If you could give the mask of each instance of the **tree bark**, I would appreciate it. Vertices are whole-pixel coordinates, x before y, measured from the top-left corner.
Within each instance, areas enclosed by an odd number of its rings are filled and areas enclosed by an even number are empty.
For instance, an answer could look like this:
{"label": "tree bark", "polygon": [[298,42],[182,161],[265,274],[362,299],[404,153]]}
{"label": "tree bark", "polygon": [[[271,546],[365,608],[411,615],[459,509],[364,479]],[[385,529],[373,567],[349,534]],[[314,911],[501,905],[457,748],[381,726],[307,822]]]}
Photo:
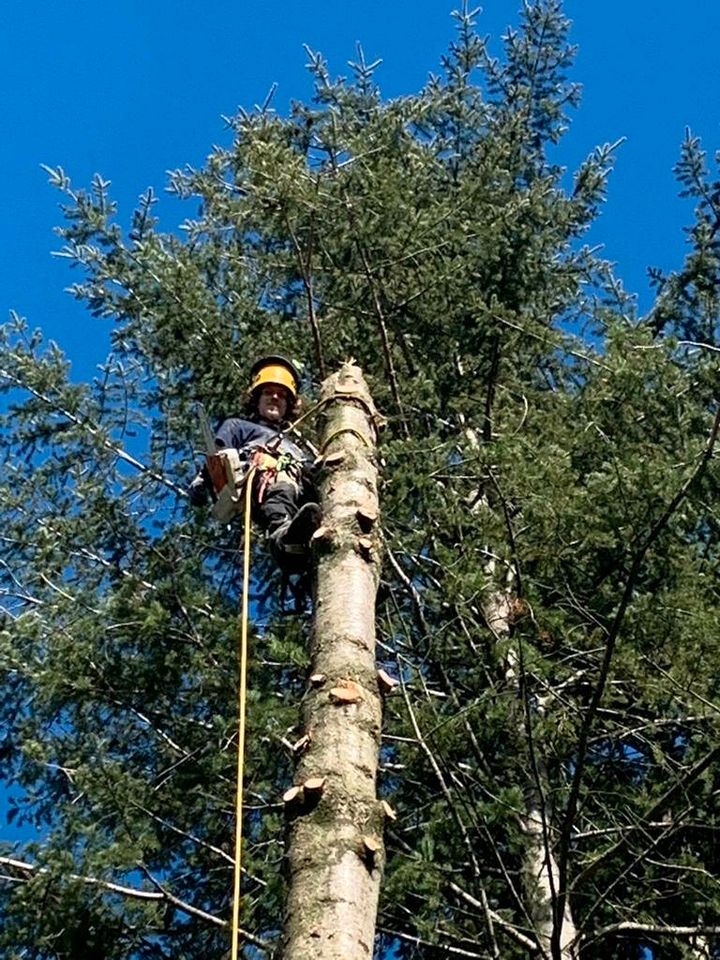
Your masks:
{"label": "tree bark", "polygon": [[[559,871],[553,851],[550,830],[551,816],[542,789],[547,780],[543,758],[534,757],[534,770],[528,769],[527,781],[524,785],[525,811],[520,817],[520,826],[526,838],[523,871],[525,888],[529,907],[528,912],[533,923],[541,955],[548,960],[553,956],[552,949],[555,906],[559,885]],[[504,591],[497,591],[491,595],[485,609],[486,620],[497,639],[507,640],[511,636],[512,594],[509,588]],[[565,898],[562,925],[558,938],[560,953],[558,960],[577,960],[577,933],[568,898]],[[519,653],[516,647],[511,645],[505,657],[505,678],[510,688],[515,690],[518,697],[522,697]],[[532,709],[539,715],[544,709],[543,703],[536,703]],[[494,563],[488,564],[490,576],[494,578]]]}
{"label": "tree bark", "polygon": [[294,786],[284,794],[288,819],[288,893],[283,934],[283,960],[367,960],[372,956],[379,887],[384,862],[383,831],[385,812],[375,793],[381,726],[382,704],[375,663],[375,601],[379,575],[380,543],[377,530],[378,506],[375,446],[379,420],[360,369],[349,361],[323,383],[321,400],[324,416],[320,488],[323,522],[313,539],[316,564],[315,609],[311,648],[311,677],[303,705],[304,751],[298,765]]}

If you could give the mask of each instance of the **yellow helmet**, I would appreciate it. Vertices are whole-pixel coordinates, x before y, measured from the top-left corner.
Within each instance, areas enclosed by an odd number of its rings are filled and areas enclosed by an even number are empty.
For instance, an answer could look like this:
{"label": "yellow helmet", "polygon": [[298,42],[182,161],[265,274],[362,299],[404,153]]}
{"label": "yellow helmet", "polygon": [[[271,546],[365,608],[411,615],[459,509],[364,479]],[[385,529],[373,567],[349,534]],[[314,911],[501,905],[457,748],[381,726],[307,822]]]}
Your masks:
{"label": "yellow helmet", "polygon": [[260,359],[253,364],[250,373],[251,382],[248,392],[251,399],[255,399],[256,391],[266,384],[273,384],[282,386],[287,390],[292,402],[297,399],[300,383],[300,374],[296,366],[289,360],[279,355],[271,355]]}

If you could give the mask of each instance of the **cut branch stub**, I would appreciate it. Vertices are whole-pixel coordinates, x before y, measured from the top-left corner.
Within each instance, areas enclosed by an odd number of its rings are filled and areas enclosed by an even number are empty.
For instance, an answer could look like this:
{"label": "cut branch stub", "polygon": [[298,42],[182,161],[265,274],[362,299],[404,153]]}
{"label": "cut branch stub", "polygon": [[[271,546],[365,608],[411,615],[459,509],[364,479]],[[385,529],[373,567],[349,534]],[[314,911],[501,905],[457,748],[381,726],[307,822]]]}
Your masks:
{"label": "cut branch stub", "polygon": [[305,792],[309,794],[321,795],[324,791],[326,781],[326,777],[313,777],[306,780],[303,785]]}
{"label": "cut branch stub", "polygon": [[341,680],[338,684],[329,691],[330,699],[339,704],[348,704],[357,703],[363,700],[362,692],[358,684],[352,680]]}
{"label": "cut branch stub", "polygon": [[287,806],[296,803],[301,802],[304,796],[304,793],[302,785],[294,785],[283,793],[283,803]]}
{"label": "cut branch stub", "polygon": [[377,672],[378,685],[381,691],[384,695],[391,693],[395,687],[399,686],[399,681],[380,668]]}
{"label": "cut branch stub", "polygon": [[357,543],[358,551],[365,559],[370,560],[372,555],[373,541],[366,537],[359,537]]}
{"label": "cut branch stub", "polygon": [[326,525],[322,525],[315,530],[311,537],[311,543],[327,543],[333,540],[335,530],[333,528]]}
{"label": "cut branch stub", "polygon": [[326,674],[320,673],[314,673],[310,678],[310,682],[311,686],[316,688],[322,686],[326,682],[327,678]]}
{"label": "cut branch stub", "polygon": [[337,451],[326,455],[323,459],[323,465],[329,467],[337,466],[344,462],[346,455],[343,451]]}
{"label": "cut branch stub", "polygon": [[392,807],[386,800],[382,800],[381,805],[385,815],[389,819],[395,821],[397,818],[397,813]]}
{"label": "cut branch stub", "polygon": [[356,515],[361,531],[366,534],[370,533],[378,518],[378,512],[371,508],[364,507],[357,510]]}
{"label": "cut branch stub", "polygon": [[299,738],[291,747],[293,753],[298,754],[305,750],[309,745],[311,741],[311,733],[308,732]]}
{"label": "cut branch stub", "polygon": [[380,838],[373,834],[362,836],[361,841],[360,855],[370,870],[374,866],[378,854],[382,848],[382,842]]}
{"label": "cut branch stub", "polygon": [[283,795],[283,801],[286,806],[297,806],[301,805],[314,806],[317,801],[324,791],[326,781],[326,777],[311,777],[300,784],[296,784],[290,787]]}

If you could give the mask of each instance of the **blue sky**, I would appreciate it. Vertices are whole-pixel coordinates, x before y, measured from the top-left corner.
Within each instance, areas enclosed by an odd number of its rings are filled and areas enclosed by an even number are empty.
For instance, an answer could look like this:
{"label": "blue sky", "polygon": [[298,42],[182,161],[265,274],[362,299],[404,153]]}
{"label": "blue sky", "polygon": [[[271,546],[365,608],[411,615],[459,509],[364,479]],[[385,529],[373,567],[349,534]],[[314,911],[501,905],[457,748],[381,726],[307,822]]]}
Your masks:
{"label": "blue sky", "polygon": [[[412,3],[372,0],[332,3],[326,0],[276,0],[272,3],[182,0],[64,0],[3,0],[0,10],[0,115],[4,137],[0,149],[0,180],[4,188],[0,237],[0,317],[13,307],[59,342],[73,360],[74,376],[88,376],[104,355],[108,330],[61,291],[76,278],[49,251],[57,244],[51,230],[60,220],[59,195],[47,185],[40,163],[63,166],[77,185],[86,185],[96,171],[109,179],[125,225],[138,196],[149,185],[162,192],[168,168],[202,164],[213,143],[229,141],[221,116],[263,100],[273,81],[279,84],[275,105],[283,113],[292,98],[308,98],[310,91],[303,42],[325,53],[333,73],[344,73],[360,40],[368,59],[384,58],[377,77],[387,97],[415,92],[434,69],[453,35],[452,0],[418,0]],[[686,125],[701,135],[710,155],[720,146],[720,4],[715,0],[566,0],[566,12],[574,22],[572,38],[580,46],[573,77],[584,85],[583,101],[557,159],[571,169],[597,144],[627,137],[618,154],[606,208],[590,236],[614,262],[628,289],[638,293],[642,310],[650,304],[645,272],[648,264],[670,269],[681,264],[684,248],[683,226],[692,218],[687,203],[679,200],[672,172]],[[517,0],[487,0],[478,28],[491,36],[496,50],[506,25],[517,22]],[[167,199],[160,206],[161,228],[171,230],[189,213]]]}

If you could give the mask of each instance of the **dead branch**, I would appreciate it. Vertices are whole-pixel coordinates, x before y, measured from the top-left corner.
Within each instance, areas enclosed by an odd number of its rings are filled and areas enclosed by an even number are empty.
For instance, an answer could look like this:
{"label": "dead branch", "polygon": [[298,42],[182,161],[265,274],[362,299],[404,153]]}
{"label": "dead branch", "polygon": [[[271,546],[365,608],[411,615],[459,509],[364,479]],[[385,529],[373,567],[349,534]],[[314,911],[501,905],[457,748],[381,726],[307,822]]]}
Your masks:
{"label": "dead branch", "polygon": [[[490,914],[497,925],[501,927],[506,934],[517,943],[526,948],[534,953],[539,950],[539,945],[537,940],[527,936],[494,911],[490,909]],[[483,904],[452,881],[449,885],[451,890],[467,903],[477,909],[484,910]]]}
{"label": "dead branch", "polygon": [[[150,901],[167,901],[184,913],[190,916],[195,916],[207,922],[223,928],[228,926],[227,921],[194,906],[175,896],[162,885],[143,867],[143,870],[156,888],[155,891],[141,889],[90,876],[86,876],[73,873],[67,875],[68,879],[99,888],[107,892],[134,899]],[[14,871],[18,871],[27,877],[40,874],[52,874],[49,868],[8,857],[0,856],[0,865]],[[243,930],[243,936],[250,942],[262,949],[268,949],[268,943]],[[6,879],[20,879],[11,877]]]}
{"label": "dead branch", "polygon": [[583,947],[609,936],[620,934],[638,934],[642,935],[678,937],[682,938],[700,936],[714,936],[720,934],[720,926],[679,926],[660,924],[647,924],[628,921],[622,921],[602,928],[590,937],[583,941]]}

